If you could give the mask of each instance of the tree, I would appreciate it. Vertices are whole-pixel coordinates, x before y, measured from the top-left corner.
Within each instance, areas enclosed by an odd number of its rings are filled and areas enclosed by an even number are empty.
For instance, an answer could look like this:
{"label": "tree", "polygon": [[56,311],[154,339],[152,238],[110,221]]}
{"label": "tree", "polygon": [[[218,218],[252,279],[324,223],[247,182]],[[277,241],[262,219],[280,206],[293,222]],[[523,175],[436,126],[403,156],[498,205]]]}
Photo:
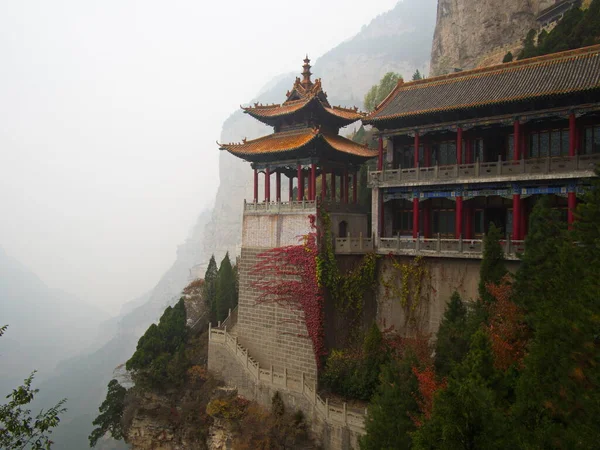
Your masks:
{"label": "tree", "polygon": [[139,340],[134,354],[126,363],[126,369],[132,372],[133,381],[140,387],[159,389],[169,386],[177,386],[183,382],[185,372],[189,365],[184,351],[188,336],[188,330],[186,326],[186,311],[183,297],[176,305],[167,307],[160,319],[158,324],[152,324]]}
{"label": "tree", "polygon": [[512,52],[509,51],[503,58],[502,63],[505,63],[512,62],[514,58]]}
{"label": "tree", "polygon": [[491,222],[488,231],[484,238],[483,247],[483,256],[480,269],[479,295],[481,300],[488,303],[494,299],[487,291],[486,284],[491,283],[498,284],[506,274],[507,270],[504,263],[504,254],[500,242],[501,235],[500,230]]}
{"label": "tree", "polygon": [[424,78],[418,69],[417,69],[413,75],[412,78],[413,82],[414,81],[420,80]]}
{"label": "tree", "polygon": [[228,315],[228,311],[237,305],[237,298],[236,277],[228,254],[227,252],[221,263],[218,271],[216,285],[216,297],[217,319],[219,321],[223,321]]}
{"label": "tree", "polygon": [[204,288],[204,298],[207,306],[208,306],[210,314],[210,322],[217,322],[216,289],[216,283],[218,271],[214,255],[212,255],[210,259],[209,264],[205,273],[204,280],[205,281]]}
{"label": "tree", "polygon": [[114,439],[121,440],[124,436],[124,432],[121,421],[123,415],[125,396],[127,391],[116,379],[112,379],[109,383],[106,398],[98,409],[100,413],[92,423],[96,427],[89,436],[90,447],[95,447],[99,439],[109,432]]}
{"label": "tree", "polygon": [[388,95],[396,86],[402,78],[399,74],[393,72],[389,72],[384,75],[379,84],[371,86],[373,87],[365,94],[364,103],[366,110],[371,111],[375,109]]}
{"label": "tree", "polygon": [[414,448],[419,449],[496,449],[511,448],[505,441],[510,438],[506,424],[506,419],[498,407],[499,401],[496,386],[501,378],[493,365],[493,357],[489,341],[484,331],[480,329],[474,334],[469,351],[463,362],[456,366],[448,380],[447,388],[439,391],[434,400],[432,418],[427,421],[413,434]]}
{"label": "tree", "polygon": [[470,334],[467,325],[467,309],[462,300],[458,292],[454,292],[447,307],[438,331],[435,350],[435,366],[437,374],[442,377],[449,375],[453,366],[461,361],[467,353],[469,348]]}
{"label": "tree", "polygon": [[411,433],[417,429],[412,417],[420,412],[414,394],[418,389],[417,379],[411,368],[417,363],[417,358],[413,355],[404,358],[399,362],[393,361],[383,366],[380,379],[380,383],[374,396],[368,408],[368,413],[366,421],[366,435],[360,439],[360,450],[380,450],[407,449],[411,447]]}
{"label": "tree", "polygon": [[[59,416],[67,410],[63,406],[67,399],[62,399],[54,406],[45,411],[41,410],[34,418],[31,414],[31,410],[27,407],[34,399],[39,390],[31,387],[36,372],[34,370],[23,384],[15,389],[6,397],[10,402],[0,405],[0,448],[10,450],[17,449],[21,450],[26,448],[36,450],[46,450],[51,448],[52,443],[50,436],[53,430],[60,422]],[[0,327],[0,337],[4,334],[8,327],[7,325]]]}

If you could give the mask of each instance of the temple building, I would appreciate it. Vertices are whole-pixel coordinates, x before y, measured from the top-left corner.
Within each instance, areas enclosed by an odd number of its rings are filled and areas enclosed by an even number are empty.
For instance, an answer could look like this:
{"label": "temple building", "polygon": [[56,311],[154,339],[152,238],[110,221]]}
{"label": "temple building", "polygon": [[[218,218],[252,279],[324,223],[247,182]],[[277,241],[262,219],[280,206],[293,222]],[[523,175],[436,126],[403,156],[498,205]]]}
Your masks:
{"label": "temple building", "polygon": [[[373,244],[379,252],[481,258],[481,239],[491,222],[502,229],[506,254],[510,259],[523,249],[529,215],[538,196],[550,196],[553,206],[563,214],[566,226],[573,223],[577,197],[588,185],[600,160],[600,45],[406,83],[401,81],[384,101],[363,122],[377,128],[379,137],[378,171],[371,172]],[[349,248],[348,242],[338,242],[342,247]]]}
{"label": "temple building", "polygon": [[[358,170],[364,161],[377,155],[370,148],[356,143],[339,135],[339,129],[363,118],[364,114],[356,108],[349,109],[330,105],[319,78],[312,82],[308,56],[304,61],[302,79],[297,78],[291,90],[287,92],[285,101],[280,104],[263,105],[257,103],[250,107],[243,107],[244,112],[265,124],[274,127],[274,133],[254,140],[244,140],[240,143],[219,144],[222,149],[251,163],[254,170],[254,204],[261,202],[264,209],[272,202],[280,203],[284,200],[313,202],[318,198],[344,204],[357,204],[357,189]],[[282,174],[287,178],[289,185],[289,199],[281,199]],[[259,174],[264,174],[264,197],[259,198],[258,185]],[[274,193],[271,188],[273,173],[275,177]],[[320,192],[317,192],[317,180],[320,176]]]}

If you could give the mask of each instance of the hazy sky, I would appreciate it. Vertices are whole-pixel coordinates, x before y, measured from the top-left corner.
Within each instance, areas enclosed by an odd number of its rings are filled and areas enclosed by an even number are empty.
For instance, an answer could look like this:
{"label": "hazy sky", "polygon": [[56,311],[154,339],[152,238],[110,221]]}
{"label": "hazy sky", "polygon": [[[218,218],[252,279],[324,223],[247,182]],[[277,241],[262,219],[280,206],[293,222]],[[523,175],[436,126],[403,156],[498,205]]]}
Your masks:
{"label": "hazy sky", "polygon": [[183,242],[199,211],[210,206],[218,185],[218,151],[216,144],[223,120],[277,74],[299,70],[306,52],[313,60],[352,35],[377,15],[393,7],[396,0],[298,2],[285,0],[221,1],[38,0],[0,1],[0,246],[38,274],[49,286],[68,290],[115,313],[120,305],[150,289],[174,259],[177,245]]}

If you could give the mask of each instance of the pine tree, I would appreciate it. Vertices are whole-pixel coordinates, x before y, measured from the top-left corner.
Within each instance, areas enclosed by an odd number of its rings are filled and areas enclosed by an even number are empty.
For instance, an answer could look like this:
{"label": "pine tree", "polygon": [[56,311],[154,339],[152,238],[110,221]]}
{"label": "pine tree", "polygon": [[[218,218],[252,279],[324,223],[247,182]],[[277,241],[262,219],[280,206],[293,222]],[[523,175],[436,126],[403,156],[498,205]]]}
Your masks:
{"label": "pine tree", "polygon": [[415,81],[423,79],[423,77],[418,69],[417,69],[413,75],[412,78],[413,81]]}
{"label": "pine tree", "polygon": [[417,379],[412,371],[412,366],[417,363],[416,357],[406,357],[399,363],[394,361],[383,366],[379,386],[369,406],[366,424],[366,435],[360,439],[360,450],[380,450],[407,449],[411,447],[411,434],[416,428],[411,416],[418,414],[418,407],[414,394],[418,389]]}
{"label": "pine tree", "polygon": [[455,364],[460,362],[468,352],[470,336],[469,330],[467,327],[467,309],[462,300],[458,292],[454,292],[448,304],[438,331],[435,350],[435,364],[436,372],[439,376],[444,377],[448,375]]}
{"label": "pine tree", "polygon": [[217,279],[218,271],[214,255],[212,255],[204,277],[205,284],[204,285],[204,297],[207,307],[209,308],[210,320],[213,323],[217,321],[216,287],[216,283]]}
{"label": "pine tree", "polygon": [[218,321],[223,321],[228,315],[229,309],[234,308],[237,303],[236,286],[236,279],[228,252],[221,262],[217,275],[216,286],[216,316]]}
{"label": "pine tree", "polygon": [[489,228],[484,240],[483,258],[480,267],[480,272],[479,293],[480,299],[487,303],[494,300],[487,291],[486,286],[487,283],[493,283],[498,284],[507,273],[507,270],[504,263],[504,254],[500,242],[501,235],[500,230],[491,222]]}
{"label": "pine tree", "polygon": [[506,420],[498,406],[499,400],[496,388],[501,379],[493,364],[493,356],[488,337],[481,328],[474,334],[469,351],[463,362],[456,366],[448,380],[447,388],[440,391],[435,397],[432,417],[414,433],[414,448],[419,449],[498,449],[511,448],[506,441],[511,437],[507,431]]}
{"label": "pine tree", "polygon": [[502,63],[505,63],[512,62],[514,58],[512,52],[509,51],[503,58]]}

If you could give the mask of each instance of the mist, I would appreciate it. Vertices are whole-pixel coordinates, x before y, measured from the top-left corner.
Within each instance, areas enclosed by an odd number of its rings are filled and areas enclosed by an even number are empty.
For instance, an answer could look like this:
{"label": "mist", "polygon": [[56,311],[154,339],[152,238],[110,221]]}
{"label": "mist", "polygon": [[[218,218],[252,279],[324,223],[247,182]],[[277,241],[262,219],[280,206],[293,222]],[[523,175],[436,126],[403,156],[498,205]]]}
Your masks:
{"label": "mist", "polygon": [[306,52],[314,62],[324,52],[348,38],[378,14],[394,7],[395,0],[365,2],[333,0],[304,7],[297,2],[275,0],[203,2],[191,1],[25,1],[0,3],[0,237],[0,247],[38,275],[50,287],[68,291],[114,315],[124,303],[149,290],[173,261],[177,245],[184,241],[199,212],[210,207],[219,183],[218,174],[218,139],[223,121],[244,102],[251,100],[271,78],[285,72],[299,72]]}

